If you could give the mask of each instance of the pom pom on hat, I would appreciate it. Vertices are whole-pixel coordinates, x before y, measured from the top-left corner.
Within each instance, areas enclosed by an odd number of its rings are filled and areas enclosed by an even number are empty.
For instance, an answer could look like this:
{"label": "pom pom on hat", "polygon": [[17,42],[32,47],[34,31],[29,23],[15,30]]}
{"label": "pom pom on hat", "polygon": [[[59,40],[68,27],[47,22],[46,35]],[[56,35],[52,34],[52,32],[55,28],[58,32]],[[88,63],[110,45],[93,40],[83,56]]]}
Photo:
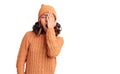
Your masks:
{"label": "pom pom on hat", "polygon": [[52,6],[48,5],[42,4],[38,14],[38,21],[42,14],[43,14],[49,11],[52,12],[56,19],[57,19],[56,11],[55,10]]}

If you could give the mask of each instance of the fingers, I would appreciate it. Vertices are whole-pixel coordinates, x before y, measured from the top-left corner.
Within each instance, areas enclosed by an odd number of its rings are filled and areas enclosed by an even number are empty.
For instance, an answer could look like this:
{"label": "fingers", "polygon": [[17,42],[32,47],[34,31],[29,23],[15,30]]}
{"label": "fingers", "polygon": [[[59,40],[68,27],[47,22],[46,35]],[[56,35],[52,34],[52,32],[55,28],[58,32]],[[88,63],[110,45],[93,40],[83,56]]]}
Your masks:
{"label": "fingers", "polygon": [[48,27],[52,27],[53,28],[54,27],[56,22],[53,14],[49,11],[48,12],[47,20],[48,26]]}
{"label": "fingers", "polygon": [[47,19],[55,20],[54,19],[54,18],[53,14],[49,11],[48,10],[48,15]]}

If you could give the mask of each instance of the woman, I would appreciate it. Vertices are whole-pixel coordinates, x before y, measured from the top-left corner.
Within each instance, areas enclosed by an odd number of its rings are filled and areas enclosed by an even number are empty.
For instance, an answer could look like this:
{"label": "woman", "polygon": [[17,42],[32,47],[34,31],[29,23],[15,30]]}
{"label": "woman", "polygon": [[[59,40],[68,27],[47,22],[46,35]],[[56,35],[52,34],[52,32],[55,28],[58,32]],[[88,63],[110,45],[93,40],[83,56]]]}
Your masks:
{"label": "woman", "polygon": [[16,63],[17,70],[17,74],[54,74],[56,66],[56,58],[57,56],[60,52],[64,42],[63,38],[58,36],[60,34],[61,28],[60,24],[56,22],[57,18],[56,12],[54,8],[52,6],[48,5],[46,5],[42,4],[38,14],[38,23],[37,21],[33,27],[33,31],[28,31],[24,36],[20,46],[19,52],[17,58],[17,65]]}

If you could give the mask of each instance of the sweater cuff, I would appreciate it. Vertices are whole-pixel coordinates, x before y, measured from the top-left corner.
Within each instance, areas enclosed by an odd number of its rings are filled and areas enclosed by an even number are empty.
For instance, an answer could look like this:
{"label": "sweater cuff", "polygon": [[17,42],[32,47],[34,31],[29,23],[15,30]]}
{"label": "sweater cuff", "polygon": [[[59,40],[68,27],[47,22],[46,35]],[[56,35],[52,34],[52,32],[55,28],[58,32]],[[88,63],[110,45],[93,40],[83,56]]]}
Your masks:
{"label": "sweater cuff", "polygon": [[49,34],[51,36],[55,36],[55,33],[54,28],[48,28],[47,30],[47,34]]}

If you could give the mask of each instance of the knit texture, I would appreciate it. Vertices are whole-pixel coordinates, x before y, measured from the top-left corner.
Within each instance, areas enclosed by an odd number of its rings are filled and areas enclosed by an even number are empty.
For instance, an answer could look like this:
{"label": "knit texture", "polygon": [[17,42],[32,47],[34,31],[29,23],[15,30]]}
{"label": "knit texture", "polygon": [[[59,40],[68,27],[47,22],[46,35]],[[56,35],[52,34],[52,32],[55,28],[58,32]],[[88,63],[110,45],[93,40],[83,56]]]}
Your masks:
{"label": "knit texture", "polygon": [[[57,57],[60,52],[64,42],[63,38],[58,36],[56,38],[55,34],[54,29],[48,29],[46,33],[47,34],[42,34],[39,36],[38,36],[32,31],[27,32],[24,36],[21,43],[17,58],[16,69],[17,67],[17,74],[54,74],[56,66],[56,55]],[[25,65],[26,63],[26,67]]]}

